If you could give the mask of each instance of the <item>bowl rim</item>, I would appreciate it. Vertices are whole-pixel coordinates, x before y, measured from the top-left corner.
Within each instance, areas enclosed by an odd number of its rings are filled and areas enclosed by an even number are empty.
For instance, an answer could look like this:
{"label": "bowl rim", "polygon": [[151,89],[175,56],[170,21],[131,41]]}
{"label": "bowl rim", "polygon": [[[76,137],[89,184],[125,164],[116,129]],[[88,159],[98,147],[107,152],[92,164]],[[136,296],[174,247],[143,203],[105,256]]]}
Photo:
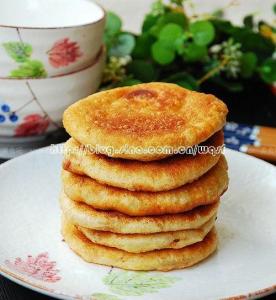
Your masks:
{"label": "bowl rim", "polygon": [[62,26],[51,26],[47,27],[33,26],[22,26],[8,25],[0,24],[0,29],[1,27],[6,28],[16,29],[33,30],[37,29],[42,30],[48,30],[55,29],[53,30],[60,29],[68,29],[84,27],[99,23],[105,21],[107,14],[107,13],[103,6],[96,1],[91,1],[91,2],[100,8],[100,9],[103,13],[102,17],[97,20],[90,22],[76,25]]}
{"label": "bowl rim", "polygon": [[105,57],[106,49],[104,45],[102,45],[99,51],[92,61],[88,66],[83,67],[80,69],[75,70],[68,73],[51,76],[47,77],[33,78],[29,77],[19,78],[1,77],[0,76],[0,81],[4,80],[5,82],[6,80],[13,81],[22,81],[26,80],[31,81],[36,81],[41,80],[52,79],[69,76],[75,74],[75,73],[79,73],[86,70],[94,67],[99,61]]}

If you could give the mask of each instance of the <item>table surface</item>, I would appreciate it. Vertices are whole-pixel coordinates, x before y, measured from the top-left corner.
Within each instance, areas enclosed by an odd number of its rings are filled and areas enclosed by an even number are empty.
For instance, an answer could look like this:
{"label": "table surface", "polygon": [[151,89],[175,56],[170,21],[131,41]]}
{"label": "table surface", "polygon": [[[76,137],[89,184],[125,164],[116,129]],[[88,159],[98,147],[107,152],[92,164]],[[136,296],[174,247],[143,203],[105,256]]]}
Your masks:
{"label": "table surface", "polygon": [[[45,296],[23,287],[7,279],[0,275],[0,300],[50,300],[55,298]],[[264,300],[271,300],[276,299],[276,292],[275,294],[265,297],[261,298]],[[0,158],[0,160],[0,165],[2,162]]]}

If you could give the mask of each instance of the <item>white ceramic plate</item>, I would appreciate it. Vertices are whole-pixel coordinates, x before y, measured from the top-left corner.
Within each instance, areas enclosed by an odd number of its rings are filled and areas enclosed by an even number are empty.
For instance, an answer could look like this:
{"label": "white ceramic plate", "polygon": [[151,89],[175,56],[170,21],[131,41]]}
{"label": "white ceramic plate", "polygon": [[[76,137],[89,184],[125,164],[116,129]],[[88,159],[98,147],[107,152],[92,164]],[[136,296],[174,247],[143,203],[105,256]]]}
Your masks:
{"label": "white ceramic plate", "polygon": [[45,294],[64,299],[123,300],[132,299],[147,300],[218,299],[238,296],[242,299],[255,298],[271,293],[276,289],[276,168],[269,164],[246,155],[227,150],[226,154],[229,162],[231,183],[228,191],[223,197],[217,223],[220,241],[218,251],[207,260],[192,268],[165,273],[159,272],[130,272],[108,267],[85,263],[66,246],[60,234],[60,216],[58,198],[60,183],[61,154],[53,154],[58,147],[37,150],[0,166],[1,197],[0,202],[0,266],[1,274],[22,285]]}

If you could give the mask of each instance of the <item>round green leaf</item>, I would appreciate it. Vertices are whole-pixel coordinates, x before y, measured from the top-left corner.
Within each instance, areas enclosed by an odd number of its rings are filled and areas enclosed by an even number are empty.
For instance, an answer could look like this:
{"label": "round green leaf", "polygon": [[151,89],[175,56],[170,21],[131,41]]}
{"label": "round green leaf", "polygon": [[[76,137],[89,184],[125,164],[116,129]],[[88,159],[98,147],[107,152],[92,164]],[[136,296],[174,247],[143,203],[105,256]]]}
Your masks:
{"label": "round green leaf", "polygon": [[115,43],[114,44],[109,50],[109,55],[112,56],[120,57],[125,56],[130,54],[135,46],[135,39],[133,35],[126,33],[121,33],[117,38]]}
{"label": "round green leaf", "polygon": [[137,37],[135,46],[132,52],[132,57],[135,58],[142,59],[146,59],[151,57],[151,46],[156,40],[153,36],[148,33],[143,33],[143,34]]}
{"label": "round green leaf", "polygon": [[208,53],[207,48],[206,46],[201,46],[194,43],[190,43],[186,45],[183,50],[183,59],[188,62],[193,62],[202,60],[207,54]]}
{"label": "round green leaf", "polygon": [[172,23],[177,24],[183,28],[184,28],[187,26],[188,22],[187,17],[182,13],[174,12],[170,12],[168,13],[167,13],[163,16],[159,18],[158,23],[159,24],[164,26],[165,24]]}
{"label": "round green leaf", "polygon": [[198,45],[202,46],[210,44],[213,40],[215,36],[215,31],[214,27],[211,22],[207,21],[199,21],[192,23],[190,26],[190,30],[193,36],[194,42]]}
{"label": "round green leaf", "polygon": [[171,63],[175,58],[175,54],[173,50],[169,48],[168,48],[160,41],[158,41],[154,43],[151,48],[152,56],[155,61],[161,65],[166,65]]}
{"label": "round green leaf", "polygon": [[163,27],[159,34],[159,40],[163,42],[162,43],[167,45],[169,47],[174,48],[175,41],[182,36],[183,32],[183,28],[178,25],[173,23],[169,23]]}
{"label": "round green leaf", "polygon": [[105,30],[107,34],[112,36],[113,35],[118,34],[120,31],[122,26],[122,22],[120,18],[115,14],[112,12],[107,12],[106,17],[106,19]]}
{"label": "round green leaf", "polygon": [[260,69],[260,73],[263,80],[268,83],[272,83],[276,82],[276,60],[271,58],[268,58],[261,67]]}
{"label": "round green leaf", "polygon": [[154,16],[150,14],[147,14],[143,22],[142,29],[142,33],[144,33],[150,30],[151,27],[155,25],[159,17],[160,16]]}
{"label": "round green leaf", "polygon": [[252,52],[247,52],[242,55],[240,63],[241,65],[241,76],[244,78],[248,78],[252,76],[257,65],[257,56]]}
{"label": "round green leaf", "polygon": [[152,63],[142,60],[134,60],[128,65],[127,70],[129,74],[130,72],[133,76],[135,78],[142,81],[143,82],[148,82],[155,81],[156,79],[156,71]]}
{"label": "round green leaf", "polygon": [[188,21],[185,15],[181,13],[171,12],[170,12],[158,18],[155,25],[151,27],[150,31],[149,31],[153,36],[158,37],[160,32],[164,26],[170,23],[173,23],[178,25],[182,28],[185,29],[187,26]]}

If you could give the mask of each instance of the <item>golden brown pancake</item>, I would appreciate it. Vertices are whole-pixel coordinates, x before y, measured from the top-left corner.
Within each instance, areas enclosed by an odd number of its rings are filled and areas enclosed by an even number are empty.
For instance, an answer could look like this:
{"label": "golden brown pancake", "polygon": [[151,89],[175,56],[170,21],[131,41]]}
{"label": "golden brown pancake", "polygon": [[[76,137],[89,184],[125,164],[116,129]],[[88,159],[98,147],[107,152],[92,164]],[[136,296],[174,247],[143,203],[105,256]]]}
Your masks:
{"label": "golden brown pancake", "polygon": [[196,145],[206,140],[223,127],[228,110],[225,104],[213,95],[200,93],[182,88],[174,84],[164,83],[147,83],[133,86],[123,87],[97,93],[75,103],[64,112],[63,121],[64,126],[68,133],[80,143],[90,147],[97,147],[100,153],[113,157],[149,161],[163,158],[169,155],[163,147],[169,147],[174,150],[184,147]]}
{"label": "golden brown pancake", "polygon": [[[220,157],[220,153],[215,155],[209,153],[205,154],[189,155],[175,155],[159,161],[145,162],[121,159],[114,159],[107,156],[94,154],[85,149],[75,139],[70,139],[65,143],[64,150],[64,157],[63,168],[71,172],[78,174],[86,175],[102,183],[113,186],[135,191],[149,191],[153,192],[171,190],[193,181],[197,179],[213,167],[218,161]],[[208,147],[219,147],[223,145],[223,134],[221,130],[203,144]]]}
{"label": "golden brown pancake", "polygon": [[219,201],[209,205],[198,207],[185,213],[156,216],[131,217],[121,213],[112,211],[102,211],[96,210],[86,204],[76,202],[70,199],[62,192],[60,197],[61,207],[66,218],[73,224],[96,230],[108,231],[118,233],[140,233],[144,234],[151,233],[173,231],[199,228],[217,213]]}
{"label": "golden brown pancake", "polygon": [[123,250],[129,252],[134,253],[138,253],[145,252],[162,249],[179,249],[192,244],[202,241],[208,233],[214,226],[215,220],[215,216],[197,229],[183,230],[179,231],[165,232],[149,234],[121,234],[103,231],[94,230],[79,226],[76,227],[92,242],[98,244]]}
{"label": "golden brown pancake", "polygon": [[153,215],[172,214],[184,212],[192,209],[198,206],[210,204],[217,201],[221,194],[226,190],[228,185],[227,163],[223,155],[217,164],[208,172],[196,181],[176,189],[164,192],[134,192],[101,184],[94,180],[88,177],[74,174],[66,171],[62,171],[62,179],[64,191],[67,196],[74,201],[86,203],[96,209],[117,211],[130,216],[142,216]]}
{"label": "golden brown pancake", "polygon": [[204,240],[189,246],[179,249],[168,249],[158,250],[136,254],[137,253],[130,253],[122,250],[93,243],[84,236],[75,226],[64,220],[62,227],[62,233],[65,240],[72,250],[82,257],[85,261],[103,265],[113,266],[130,270],[142,270],[146,271],[151,270],[167,271],[175,269],[179,269],[191,266],[201,261],[214,252],[217,246],[217,235],[215,229],[211,230]]}

